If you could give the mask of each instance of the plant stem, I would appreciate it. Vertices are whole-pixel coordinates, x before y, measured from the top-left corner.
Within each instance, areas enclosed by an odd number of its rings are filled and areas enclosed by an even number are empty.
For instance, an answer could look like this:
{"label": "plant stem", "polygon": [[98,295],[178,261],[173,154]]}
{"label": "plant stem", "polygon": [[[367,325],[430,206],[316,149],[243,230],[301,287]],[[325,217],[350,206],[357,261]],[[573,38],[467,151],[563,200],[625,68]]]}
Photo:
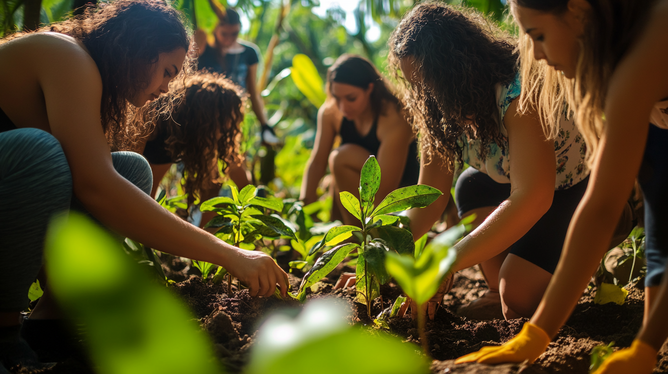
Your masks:
{"label": "plant stem", "polygon": [[425,330],[425,321],[424,304],[418,306],[418,330],[422,348],[424,352],[427,356],[431,357],[429,349],[429,346]]}

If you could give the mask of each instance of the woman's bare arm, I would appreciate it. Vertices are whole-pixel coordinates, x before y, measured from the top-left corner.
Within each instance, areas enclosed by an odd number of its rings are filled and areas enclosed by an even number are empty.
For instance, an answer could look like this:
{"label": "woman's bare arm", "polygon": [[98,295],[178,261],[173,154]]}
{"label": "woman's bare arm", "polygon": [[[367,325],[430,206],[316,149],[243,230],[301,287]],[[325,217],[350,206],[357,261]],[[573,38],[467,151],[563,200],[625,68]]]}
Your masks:
{"label": "woman's bare arm", "polygon": [[314,146],[312,152],[305,169],[301,188],[300,199],[306,204],[314,203],[317,199],[316,189],[326,170],[328,162],[329,155],[332,149],[336,133],[333,122],[333,107],[327,102],[318,110],[316,136]]}
{"label": "woman's bare arm", "polygon": [[159,250],[178,255],[222,265],[243,282],[248,284],[253,295],[271,295],[277,282],[283,290],[287,290],[286,275],[271,258],[259,252],[246,251],[230,246],[204,231],[181,220],[165,210],[151,198],[117,173],[113,166],[109,149],[100,122],[100,101],[102,90],[101,78],[94,62],[87,53],[73,41],[66,43],[53,43],[40,46],[40,52],[44,58],[35,62],[35,69],[44,98],[51,132],[61,143],[71,169],[74,192],[89,212],[101,222],[113,230]]}
{"label": "woman's bare arm", "polygon": [[378,130],[380,143],[377,158],[381,171],[381,183],[375,198],[376,205],[390,192],[399,187],[406,163],[408,155],[409,147],[413,139],[413,134],[411,128],[400,113],[394,108],[387,108],[387,116],[380,116]]}
{"label": "woman's bare arm", "polygon": [[258,120],[262,124],[267,124],[267,118],[265,112],[264,103],[260,95],[260,91],[257,85],[257,70],[258,64],[254,64],[249,66],[248,67],[248,72],[246,82],[246,87],[251,103],[252,109],[256,116]]}
{"label": "woman's bare arm", "polygon": [[430,163],[426,164],[425,157],[423,154],[420,160],[421,166],[418,185],[426,185],[439,189],[443,194],[435,202],[424,208],[416,208],[408,211],[408,216],[410,220],[410,226],[413,236],[416,240],[428,232],[444,211],[450,198],[450,190],[453,180],[453,173],[446,167],[442,165],[440,159],[433,159]]}
{"label": "woman's bare arm", "polygon": [[538,117],[535,113],[517,114],[517,99],[510,106],[504,120],[508,134],[509,143],[511,192],[509,197],[497,208],[474,230],[455,246],[458,254],[456,270],[464,269],[489,259],[504,251],[529,231],[551,206],[556,176],[555,170],[556,166],[553,142],[546,140]]}
{"label": "woman's bare arm", "polygon": [[553,337],[569,316],[606,249],[624,205],[631,191],[640,166],[647,137],[650,112],[655,103],[668,96],[668,38],[668,2],[664,1],[654,11],[643,35],[618,66],[611,79],[605,107],[606,124],[600,141],[587,190],[570,224],[560,262],[541,302],[531,321]]}

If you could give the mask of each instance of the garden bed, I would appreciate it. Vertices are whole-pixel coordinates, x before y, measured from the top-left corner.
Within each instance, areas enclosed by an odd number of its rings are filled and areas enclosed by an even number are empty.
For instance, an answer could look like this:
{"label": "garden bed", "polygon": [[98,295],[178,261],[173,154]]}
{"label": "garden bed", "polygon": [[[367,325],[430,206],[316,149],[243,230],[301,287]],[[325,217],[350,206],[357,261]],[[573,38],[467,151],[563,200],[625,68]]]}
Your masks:
{"label": "garden bed", "polygon": [[[593,347],[614,341],[616,346],[629,346],[642,323],[644,290],[637,285],[631,288],[626,304],[620,306],[615,304],[599,305],[593,303],[593,296],[589,291],[585,291],[574,313],[542,356],[532,365],[507,365],[491,366],[476,364],[454,365],[454,359],[481,347],[506,341],[518,333],[526,319],[481,321],[471,321],[456,315],[455,311],[459,305],[475,299],[485,292],[486,287],[479,272],[473,269],[467,269],[456,274],[454,288],[445,296],[445,306],[437,311],[435,320],[427,323],[430,353],[434,359],[431,366],[432,373],[588,373],[589,355]],[[227,283],[214,285],[202,282],[200,276],[188,275],[189,267],[184,263],[177,260],[170,267],[170,278],[179,280],[170,288],[187,303],[203,329],[208,332],[214,344],[216,354],[226,367],[228,373],[240,373],[246,365],[256,332],[265,318],[273,312],[287,308],[299,309],[302,305],[295,301],[285,301],[272,298],[251,298],[246,290],[237,291],[233,286],[233,295],[227,295]],[[348,304],[352,311],[349,323],[372,327],[374,323],[366,316],[366,306],[352,302],[355,296],[354,288],[333,290],[332,285],[343,269],[339,268],[312,288],[316,292],[309,292],[307,300],[326,297],[334,297]],[[419,346],[418,332],[410,318],[394,318],[389,321],[390,333]],[[79,373],[90,372],[84,363],[69,360],[44,373]],[[400,293],[400,289],[391,283],[381,289],[385,298],[383,307],[387,307]],[[654,373],[668,373],[668,350],[665,345],[660,353],[659,362]],[[299,286],[300,278],[290,275],[290,281],[294,290]],[[380,299],[376,299],[373,310],[376,314],[381,310]]]}

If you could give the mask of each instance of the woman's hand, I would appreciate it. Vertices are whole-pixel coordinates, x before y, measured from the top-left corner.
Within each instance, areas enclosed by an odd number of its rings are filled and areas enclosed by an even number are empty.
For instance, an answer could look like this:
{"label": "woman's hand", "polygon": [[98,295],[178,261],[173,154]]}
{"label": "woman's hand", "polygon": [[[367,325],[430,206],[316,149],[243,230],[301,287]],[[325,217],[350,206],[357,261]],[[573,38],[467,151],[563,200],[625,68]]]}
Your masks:
{"label": "woman's hand", "polygon": [[250,251],[232,247],[229,252],[230,258],[225,267],[229,272],[243,283],[249,287],[250,296],[268,297],[273,295],[277,284],[280,289],[282,297],[287,297],[288,286],[289,286],[287,274],[279,267],[271,257],[264,253],[259,251]]}
{"label": "woman's hand", "polygon": [[455,362],[457,364],[464,363],[477,362],[487,364],[494,364],[527,361],[532,364],[546,349],[551,339],[543,329],[527,321],[519,334],[512,339],[501,346],[485,347],[476,352],[458,358]]}
{"label": "woman's hand", "polygon": [[612,354],[593,374],[623,374],[627,373],[646,374],[651,374],[656,364],[657,351],[646,343],[636,339],[629,348],[620,350]]}

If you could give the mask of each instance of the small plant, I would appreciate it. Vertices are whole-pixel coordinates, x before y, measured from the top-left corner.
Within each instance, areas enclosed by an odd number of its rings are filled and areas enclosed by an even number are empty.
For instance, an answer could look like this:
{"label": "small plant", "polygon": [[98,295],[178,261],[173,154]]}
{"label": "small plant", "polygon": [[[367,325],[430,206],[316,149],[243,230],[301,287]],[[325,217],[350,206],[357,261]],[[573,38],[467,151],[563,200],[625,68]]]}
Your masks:
{"label": "small plant", "polygon": [[439,287],[449,273],[456,259],[456,254],[452,247],[466,232],[465,223],[460,223],[437,237],[419,253],[414,256],[407,254],[402,255],[394,253],[388,253],[386,260],[387,272],[394,277],[405,293],[409,297],[417,304],[418,328],[423,349],[425,353],[429,353],[427,338],[425,332],[425,317],[424,308],[427,303],[436,293]]}
{"label": "small plant", "polygon": [[293,249],[302,257],[298,260],[294,260],[289,263],[290,269],[297,269],[303,271],[307,271],[314,263],[317,253],[310,254],[309,248],[311,248],[322,240],[327,230],[323,231],[321,227],[316,226],[308,211],[314,212],[314,203],[304,207],[302,202],[295,199],[283,199],[284,206],[283,211],[283,218],[289,221],[296,229],[296,238],[291,240],[289,248]]}
{"label": "small plant", "polygon": [[[202,203],[199,209],[203,212],[212,211],[219,214],[206,224],[204,228],[213,227],[217,228],[216,236],[232,245],[249,250],[255,250],[254,242],[266,237],[273,238],[286,237],[292,239],[298,239],[289,223],[276,213],[265,215],[265,211],[282,212],[283,204],[281,200],[271,197],[267,198],[256,196],[257,188],[252,185],[247,185],[240,191],[230,185],[232,197],[216,197]],[[228,273],[228,292],[231,292],[232,276]],[[214,279],[219,276],[223,270],[221,266],[214,277]]]}
{"label": "small plant", "polygon": [[[343,225],[331,228],[319,244],[310,249],[309,255],[316,253],[325,246],[335,246],[320,257],[303,279],[296,297],[304,301],[306,289],[324,277],[330,272],[354,250],[359,254],[356,269],[357,302],[367,305],[367,313],[370,319],[372,302],[380,293],[380,285],[389,281],[390,277],[385,268],[385,258],[387,253],[391,251],[401,254],[413,254],[415,246],[411,232],[406,229],[395,226],[401,218],[390,214],[408,209],[427,206],[443,194],[433,187],[422,185],[410,186],[398,189],[388,194],[378,205],[374,207],[374,199],[380,185],[381,171],[375,156],[370,156],[361,170],[359,191],[360,199],[345,191],[340,193],[342,205],[361,222],[361,226]],[[340,243],[354,236],[358,242]]]}
{"label": "small plant", "polygon": [[614,345],[614,341],[606,345],[599,345],[593,348],[590,359],[590,363],[589,372],[591,373],[596,371],[611,354],[612,356],[613,352],[612,346]]}

